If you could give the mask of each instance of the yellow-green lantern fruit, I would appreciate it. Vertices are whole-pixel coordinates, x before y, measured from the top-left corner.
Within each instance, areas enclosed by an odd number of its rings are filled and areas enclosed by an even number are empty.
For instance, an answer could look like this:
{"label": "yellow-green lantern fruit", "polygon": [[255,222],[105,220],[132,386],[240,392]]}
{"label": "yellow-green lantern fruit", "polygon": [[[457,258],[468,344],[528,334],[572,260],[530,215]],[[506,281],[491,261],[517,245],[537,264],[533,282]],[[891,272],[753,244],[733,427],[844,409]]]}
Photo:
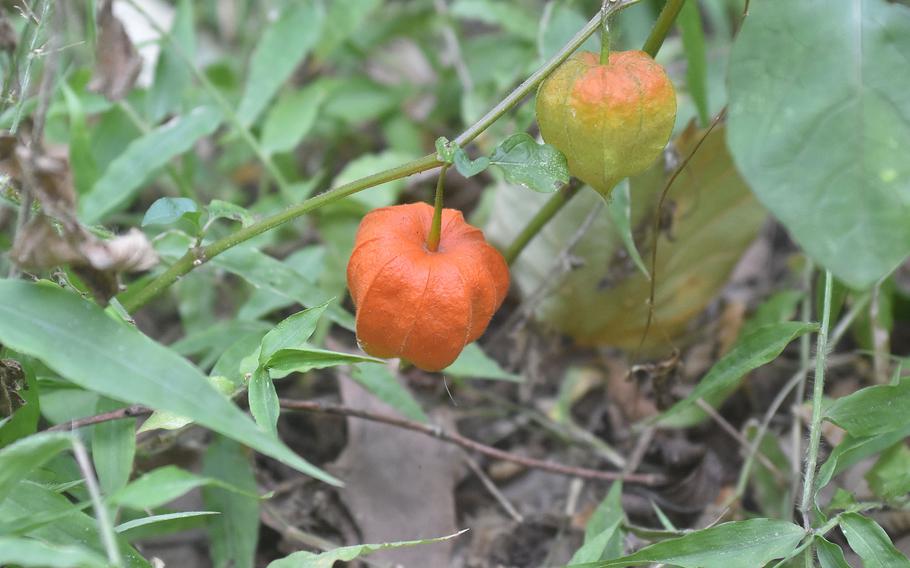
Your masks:
{"label": "yellow-green lantern fruit", "polygon": [[580,52],[566,61],[543,82],[538,92],[536,107],[537,120],[544,141],[560,150],[566,156],[570,173],[606,197],[621,179],[643,172],[660,156],[671,135],[676,115],[676,96],[672,83],[661,66],[643,51],[611,52],[607,64],[600,64],[599,55],[591,52]]}

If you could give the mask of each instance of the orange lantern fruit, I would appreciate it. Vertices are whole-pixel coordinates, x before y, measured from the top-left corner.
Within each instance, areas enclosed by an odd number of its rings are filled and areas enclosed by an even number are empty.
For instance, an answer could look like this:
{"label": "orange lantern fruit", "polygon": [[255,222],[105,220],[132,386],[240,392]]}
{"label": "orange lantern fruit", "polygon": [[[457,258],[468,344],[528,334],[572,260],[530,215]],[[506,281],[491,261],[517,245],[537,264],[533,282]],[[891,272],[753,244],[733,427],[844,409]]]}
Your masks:
{"label": "orange lantern fruit", "polygon": [[356,330],[358,341],[365,352],[376,357],[400,357],[427,371],[438,371],[450,365],[467,345],[480,337],[506,296],[509,285],[508,267],[501,254],[487,243],[481,230],[468,224],[459,210],[443,209],[440,239],[437,251],[430,251],[427,244],[434,208],[423,202],[377,209],[366,215],[360,224],[347,270],[347,281],[356,309]]}
{"label": "orange lantern fruit", "polygon": [[560,150],[566,156],[570,173],[606,197],[620,180],[643,172],[659,157],[669,140],[676,119],[676,96],[672,83],[660,65],[643,51],[610,52],[607,64],[601,64],[599,55],[591,52],[580,52],[566,61],[542,83],[537,95],[536,112],[541,135],[544,141]]}

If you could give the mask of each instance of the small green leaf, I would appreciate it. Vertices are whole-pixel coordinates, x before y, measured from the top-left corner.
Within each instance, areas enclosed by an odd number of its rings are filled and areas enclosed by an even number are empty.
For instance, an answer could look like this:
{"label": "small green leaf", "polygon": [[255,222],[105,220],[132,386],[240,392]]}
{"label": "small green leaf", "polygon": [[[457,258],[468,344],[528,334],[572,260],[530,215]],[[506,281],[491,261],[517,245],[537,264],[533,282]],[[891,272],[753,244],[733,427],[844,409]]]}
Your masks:
{"label": "small green leaf", "polygon": [[319,39],[325,16],[323,4],[314,0],[305,0],[298,2],[288,2],[263,31],[251,57],[249,75],[237,113],[241,123],[245,126],[251,125]]}
{"label": "small green leaf", "polygon": [[303,551],[294,553],[282,559],[272,561],[267,568],[331,568],[337,562],[349,562],[377,551],[442,542],[456,537],[467,531],[463,530],[452,535],[436,538],[378,544],[366,544],[343,547],[321,553],[314,553]]}
{"label": "small green leaf", "polygon": [[72,443],[72,436],[67,433],[38,433],[20,440],[0,450],[0,503],[10,494],[18,483],[22,480],[33,470],[46,463],[60,453],[70,448]]}
{"label": "small green leaf", "polygon": [[205,486],[215,486],[256,498],[256,493],[251,494],[220,480],[197,475],[172,465],[168,465],[152,470],[133,481],[110,497],[112,503],[138,510],[145,510],[154,509],[166,504],[194,489]]}
{"label": "small green leaf", "polygon": [[622,506],[621,498],[622,494],[622,482],[615,482],[611,487],[607,495],[589,519],[585,529],[585,536],[583,545],[577,550],[570,561],[571,564],[613,559],[622,555],[623,549],[623,540],[620,526],[625,517]]}
{"label": "small green leaf", "polygon": [[873,455],[882,451],[910,435],[910,424],[905,424],[901,429],[873,436],[858,438],[848,435],[844,439],[831,453],[827,460],[819,469],[816,485],[818,491],[827,485],[834,476],[869,456]]}
{"label": "small green leaf", "polygon": [[280,96],[278,100],[268,113],[264,122],[261,144],[264,150],[269,153],[287,152],[294,149],[307,135],[315,123],[320,109],[328,94],[328,90],[321,84],[317,83],[309,87]]}
{"label": "small green leaf", "polygon": [[277,438],[278,434],[277,426],[280,410],[277,393],[272,379],[266,369],[260,367],[253,373],[248,386],[248,397],[250,411],[256,422],[263,430]]}
{"label": "small green leaf", "polygon": [[[203,499],[208,509],[222,513],[212,519],[209,525],[211,558],[215,568],[253,568],[259,532],[260,504],[257,498],[214,486],[203,487]],[[221,481],[252,495],[256,493],[257,487],[249,457],[242,446],[228,438],[217,436],[210,445],[204,457],[203,474]]]}
{"label": "small green leaf", "polygon": [[703,31],[698,2],[684,2],[678,18],[687,63],[686,70],[686,86],[690,95],[694,101],[698,112],[699,123],[702,128],[707,128],[710,122],[708,99],[707,74],[707,62],[704,31]]}
{"label": "small green leaf", "polygon": [[331,301],[324,304],[303,310],[283,320],[263,337],[261,345],[259,364],[265,367],[270,359],[278,350],[299,347],[305,344],[315,331],[319,320]]}
{"label": "small green leaf", "polygon": [[115,527],[116,532],[131,541],[181,532],[203,526],[206,517],[221,514],[216,511],[194,511],[190,512],[167,513],[140,518],[125,522]]}
{"label": "small green leaf", "polygon": [[244,228],[254,223],[253,215],[247,209],[235,204],[217,199],[213,199],[206,207],[210,222],[217,219],[227,219],[240,222]]}
{"label": "small green leaf", "polygon": [[[143,423],[137,432],[137,434],[156,429],[175,430],[182,428],[194,422],[192,419],[177,415],[173,413],[165,411],[154,411]],[[230,398],[238,387],[231,381],[224,377],[215,375],[208,377],[209,382],[222,394],[227,398]]]}
{"label": "small green leaf", "polygon": [[[136,421],[134,417],[118,420],[109,421],[94,425],[92,435],[92,458],[101,488],[106,495],[111,495],[123,487],[128,483],[132,469],[136,448]],[[101,397],[96,408],[98,414],[123,408],[122,404],[105,397]]]}
{"label": "small green leaf", "polygon": [[897,550],[884,530],[872,520],[857,513],[843,513],[840,518],[840,526],[851,548],[862,560],[865,567],[910,568],[910,560]]}
{"label": "small green leaf", "polygon": [[837,545],[830,542],[821,536],[816,536],[815,540],[817,557],[822,568],[852,568],[846,561],[843,550]]}
{"label": "small green leaf", "polygon": [[903,429],[906,425],[906,418],[910,412],[910,379],[903,379],[899,385],[882,385],[863,388],[850,395],[838,399],[831,404],[826,413],[826,418],[844,429],[854,437],[868,437]]}
{"label": "small green leaf", "polygon": [[494,151],[490,158],[490,164],[501,168],[509,182],[516,183],[542,193],[553,193],[569,182],[569,172],[565,156],[551,145],[539,144],[527,133],[517,133],[504,140]]}
{"label": "small green leaf", "polygon": [[803,529],[790,522],[770,519],[754,519],[744,521],[728,522],[706,529],[696,531],[681,537],[663,541],[646,547],[633,554],[617,559],[583,565],[602,568],[636,566],[651,562],[667,564],[684,568],[755,568],[764,565],[772,560],[785,557],[795,549],[806,534]]}
{"label": "small green leaf", "polygon": [[380,400],[395,409],[407,418],[420,422],[427,423],[429,419],[411,393],[386,367],[379,365],[362,365],[354,367],[352,375],[354,380]]}
{"label": "small green leaf", "polygon": [[105,568],[109,565],[105,557],[83,547],[74,545],[64,546],[57,546],[30,538],[0,537],[0,565],[43,568],[71,568],[75,566],[82,568]]}
{"label": "small green leaf", "polygon": [[713,366],[706,376],[701,380],[689,396],[675,404],[655,420],[662,425],[668,427],[684,427],[700,422],[706,418],[704,411],[697,407],[697,402],[699,398],[716,407],[738,387],[742,378],[750,371],[767,363],[779,356],[786,346],[799,336],[817,329],[816,324],[799,322],[784,322],[764,326],[739,340],[729,352]]}
{"label": "small green leaf", "polygon": [[266,364],[273,379],[282,378],[293,372],[304,373],[311,370],[358,363],[375,363],[384,364],[384,360],[353,354],[325,350],[309,347],[282,349],[274,353],[268,360]]}
{"label": "small green leaf", "polygon": [[454,158],[454,164],[458,172],[463,176],[467,178],[471,177],[480,173],[488,168],[490,164],[490,159],[485,156],[481,156],[475,160],[471,160],[465,151],[460,147],[455,151]]}
{"label": "small green leaf", "polygon": [[188,198],[181,198],[165,197],[157,199],[149,208],[142,219],[141,226],[151,226],[170,225],[176,223],[180,220],[185,218],[198,228],[199,221],[201,213],[196,202]]}
{"label": "small green leaf", "polygon": [[442,371],[444,374],[456,377],[470,379],[477,379],[500,380],[516,382],[523,382],[523,377],[503,370],[497,362],[486,355],[477,343],[472,343],[467,345],[455,361],[448,367]]}
{"label": "small green leaf", "polygon": [[625,250],[646,279],[650,281],[650,274],[636,246],[632,232],[631,221],[632,213],[630,193],[630,187],[628,179],[624,179],[613,189],[607,204],[607,209],[616,232],[622,240]]}
{"label": "small green leaf", "polygon": [[98,223],[108,214],[126,205],[141,187],[173,158],[191,149],[197,140],[214,132],[222,121],[220,113],[209,107],[199,107],[164,124],[130,143],[122,153],[113,160],[92,188],[80,201],[80,219],[87,224]]}

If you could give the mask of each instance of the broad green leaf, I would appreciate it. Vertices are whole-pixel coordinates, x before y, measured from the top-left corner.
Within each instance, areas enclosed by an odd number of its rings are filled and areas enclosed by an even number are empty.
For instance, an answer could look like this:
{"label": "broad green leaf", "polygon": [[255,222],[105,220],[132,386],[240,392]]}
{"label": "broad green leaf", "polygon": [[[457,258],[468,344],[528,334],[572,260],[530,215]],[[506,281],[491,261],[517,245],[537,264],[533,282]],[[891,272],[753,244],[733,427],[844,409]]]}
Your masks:
{"label": "broad green leaf", "polygon": [[[898,3],[875,0],[771,0],[755,3],[734,44],[729,67],[729,145],[738,167],[761,202],[785,225],[791,235],[812,258],[853,288],[866,288],[894,269],[910,252],[910,162],[906,158],[906,148],[910,146],[910,98],[901,95],[910,91],[910,74],[905,72],[910,41],[910,10]],[[792,80],[796,71],[802,80]]]}
{"label": "broad green leaf", "polygon": [[814,323],[794,322],[784,322],[763,326],[737,341],[733,348],[711,368],[707,375],[702,378],[690,395],[675,404],[656,420],[660,425],[668,427],[686,427],[706,419],[705,412],[698,407],[697,402],[699,398],[716,407],[738,388],[743,377],[749,372],[775,359],[793,339],[818,328]]}
{"label": "broad green leaf", "polygon": [[820,535],[815,537],[816,552],[821,568],[851,568],[845,559],[843,550],[837,545],[830,542]]}
{"label": "broad green leaf", "polygon": [[227,219],[240,222],[244,228],[254,223],[253,215],[247,209],[235,204],[217,199],[213,199],[206,207],[209,223],[218,219]]}
{"label": "broad green leaf", "polygon": [[516,382],[524,381],[521,376],[503,370],[497,362],[486,355],[477,343],[472,343],[467,345],[455,361],[448,367],[442,371],[444,374],[456,377],[470,379],[479,379],[500,380]]}
{"label": "broad green leaf", "polygon": [[196,41],[194,29],[194,9],[192,0],[178,0],[176,14],[170,32],[170,40],[161,39],[161,51],[156,66],[154,79],[146,98],[147,113],[151,121],[156,123],[169,113],[178,111],[188,88],[192,83],[192,73],[181,54],[193,61],[196,50]]}
{"label": "broad green leaf", "polygon": [[180,197],[176,198],[172,197],[163,197],[155,201],[146,212],[141,222],[141,226],[154,226],[169,225],[177,223],[181,219],[185,218],[193,225],[198,228],[199,221],[201,213],[196,202],[191,199]]}
{"label": "broad green leaf", "polygon": [[681,31],[683,45],[686,56],[686,86],[689,94],[694,101],[698,114],[700,126],[704,128],[710,124],[708,97],[707,74],[707,61],[704,32],[699,11],[699,2],[690,2],[684,2],[678,17],[678,21]]}
{"label": "broad green leaf", "polygon": [[442,542],[457,537],[465,532],[464,530],[452,535],[436,538],[378,544],[366,544],[343,547],[321,553],[314,553],[303,551],[294,553],[282,559],[272,561],[267,568],[332,568],[336,562],[349,562],[377,551]]}
{"label": "broad green leaf", "polygon": [[353,368],[352,378],[377,398],[395,409],[405,417],[419,422],[428,423],[429,419],[408,389],[400,383],[398,378],[382,365],[359,365]]}
{"label": "broad green leaf", "polygon": [[552,146],[545,144],[538,144],[532,137],[525,133],[517,133],[504,140],[493,152],[490,157],[490,164],[501,168],[509,182],[522,185],[537,192],[546,193],[555,192],[569,181],[569,173],[565,156]]}
{"label": "broad green leaf", "polygon": [[309,347],[282,349],[273,354],[266,363],[272,378],[277,379],[282,378],[293,372],[304,373],[311,370],[358,363],[365,363],[384,364],[385,360],[359,355],[325,350]]}
{"label": "broad green leaf", "polygon": [[87,224],[99,223],[108,214],[126,205],[141,187],[173,158],[191,149],[198,140],[213,133],[222,121],[220,113],[209,107],[199,107],[164,124],[130,143],[117,158],[113,160],[89,192],[80,199],[80,219]]}
{"label": "broad green leaf", "polygon": [[328,94],[325,84],[316,83],[306,88],[291,92],[281,96],[267,114],[264,122],[261,143],[264,150],[269,153],[276,153],[287,152],[294,149],[306,136],[314,125],[320,109]]}
{"label": "broad green leaf", "polygon": [[910,491],[910,450],[903,441],[896,444],[882,454],[874,466],[866,473],[865,478],[875,495],[889,501],[905,498]]}
{"label": "broad green leaf", "polygon": [[105,568],[109,565],[105,557],[88,549],[77,546],[55,546],[35,539],[10,537],[0,537],[0,565],[12,565],[25,567],[48,568],[71,568],[75,566],[82,568]]}
{"label": "broad green leaf", "polygon": [[0,450],[0,504],[14,490],[18,483],[22,480],[33,470],[46,463],[61,452],[70,448],[72,441],[71,435],[67,433],[38,433],[20,440]]}
{"label": "broad green leaf", "polygon": [[840,526],[851,548],[862,560],[865,567],[910,568],[910,560],[897,550],[884,530],[872,520],[857,513],[844,513],[840,518]]}
{"label": "broad green leaf", "polygon": [[277,424],[280,412],[278,397],[273,381],[266,369],[260,367],[253,372],[248,386],[248,398],[250,411],[259,427],[274,437],[278,438]]}
{"label": "broad green leaf", "polygon": [[328,306],[328,302],[321,305],[300,311],[282,321],[264,336],[262,340],[259,361],[260,365],[265,366],[271,357],[279,350],[299,347],[305,344],[315,331],[319,320]]}
{"label": "broad green leaf", "polygon": [[[326,303],[330,299],[311,280],[280,261],[251,247],[234,247],[211,260],[212,264],[229,271],[246,280],[258,288],[262,288],[306,306],[312,307]],[[331,304],[327,310],[327,315],[338,324],[349,329],[354,330],[354,317],[337,304]]]}
{"label": "broad green leaf", "polygon": [[899,385],[882,385],[863,388],[850,395],[835,400],[827,410],[825,417],[844,429],[854,437],[867,437],[905,429],[906,419],[910,411],[910,379],[903,379]]}
{"label": "broad green leaf", "polygon": [[114,529],[125,538],[131,541],[181,532],[203,526],[207,517],[221,514],[216,511],[192,511],[154,515],[136,519],[122,523]]}
{"label": "broad green leaf", "polygon": [[91,140],[85,116],[85,110],[81,101],[67,82],[61,81],[60,87],[65,99],[70,121],[69,158],[73,176],[73,183],[78,195],[86,194],[97,180],[99,176],[98,167],[91,150]]}
{"label": "broad green leaf", "polygon": [[[125,419],[108,421],[95,425],[92,430],[92,457],[99,483],[104,494],[110,495],[122,488],[128,483],[132,469],[136,448],[136,421],[134,417]],[[103,396],[99,401],[96,410],[98,414],[119,409],[124,406]]]}
{"label": "broad green leaf", "polygon": [[437,160],[449,164],[454,163],[456,151],[460,148],[451,141],[444,137],[440,137],[435,140],[435,145]]}
{"label": "broad green leaf", "polygon": [[258,428],[247,416],[215,389],[197,369],[184,359],[131,327],[117,323],[96,306],[55,286],[0,280],[0,341],[19,351],[36,357],[67,379],[83,387],[125,402],[143,404],[190,418],[202,425],[242,442],[307,474],[332,484],[340,482],[293,453],[290,449]]}
{"label": "broad green leaf", "polygon": [[130,483],[109,498],[115,504],[139,510],[154,509],[168,503],[194,489],[205,486],[215,486],[230,491],[245,494],[249,497],[256,498],[255,493],[249,494],[220,480],[197,475],[179,468],[173,465],[167,465],[148,472]]}
{"label": "broad green leaf", "polygon": [[650,274],[637,248],[632,232],[631,221],[632,213],[629,183],[627,179],[621,181],[612,191],[607,205],[607,209],[615,231],[622,241],[628,255],[646,278],[650,281]]}
{"label": "broad green leaf", "polygon": [[251,57],[249,74],[242,99],[237,112],[240,122],[245,126],[251,125],[319,39],[325,15],[322,2],[314,0],[288,2],[263,31]]}
{"label": "broad green leaf", "polygon": [[789,555],[806,535],[803,529],[790,522],[770,519],[754,519],[724,523],[707,529],[696,531],[681,537],[663,541],[646,547],[633,554],[614,560],[578,565],[605,568],[635,566],[650,562],[660,562],[683,568],[754,568],[762,566],[771,561]]}
{"label": "broad green leaf", "polygon": [[[16,486],[15,490],[0,505],[0,519],[18,518],[25,519],[44,514],[49,518],[60,515],[59,521],[47,524],[29,530],[24,536],[29,536],[55,546],[77,546],[89,549],[101,555],[106,553],[98,533],[98,525],[96,519],[82,512],[64,496],[38,484],[25,481]],[[127,568],[151,568],[150,564],[132,547],[124,539],[118,538],[119,548]]]}
{"label": "broad green leaf", "polygon": [[625,517],[621,502],[622,490],[622,482],[617,482],[612,485],[607,495],[597,508],[589,519],[585,529],[584,543],[575,553],[570,560],[570,564],[575,564],[613,559],[622,555],[623,549],[623,538],[620,526]]}
{"label": "broad green leaf", "polygon": [[[215,568],[253,568],[259,529],[259,502],[256,498],[217,487],[203,487],[203,499],[208,509],[222,513],[209,522],[209,530],[211,545],[211,557]],[[204,458],[203,473],[248,493],[255,494],[257,487],[249,457],[240,445],[227,438],[217,436],[209,447]]]}
{"label": "broad green leaf", "polygon": [[[24,360],[21,365],[25,376],[25,386],[17,389],[17,395],[25,403],[12,414],[0,421],[0,449],[15,441],[35,433],[41,416],[41,402],[39,394],[39,386],[32,364]],[[4,385],[3,376],[0,377],[0,388],[10,388]],[[0,375],[4,372],[4,365],[0,360]],[[7,368],[9,373],[15,372]]]}
{"label": "broad green leaf", "polygon": [[230,320],[219,322],[197,332],[190,334],[171,344],[169,348],[181,355],[187,356],[200,354],[212,349],[223,351],[240,337],[257,334],[261,337],[273,327],[270,323],[261,321],[244,321]]}
{"label": "broad green leaf", "polygon": [[[253,320],[261,318],[277,310],[291,306],[296,302],[283,295],[279,295],[268,289],[256,288],[236,315],[238,320]],[[321,245],[310,245],[295,252],[281,262],[297,273],[302,275],[316,287],[324,267],[325,247]]]}

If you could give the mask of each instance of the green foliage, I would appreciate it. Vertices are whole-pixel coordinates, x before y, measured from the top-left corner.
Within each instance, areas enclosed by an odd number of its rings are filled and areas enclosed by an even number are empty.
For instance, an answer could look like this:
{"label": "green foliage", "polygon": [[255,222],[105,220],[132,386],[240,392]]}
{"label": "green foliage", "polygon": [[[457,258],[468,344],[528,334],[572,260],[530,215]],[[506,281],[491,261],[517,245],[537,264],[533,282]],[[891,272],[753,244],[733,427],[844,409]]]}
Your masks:
{"label": "green foliage", "polygon": [[285,558],[273,561],[269,564],[267,568],[331,568],[337,562],[349,562],[378,551],[441,542],[455,538],[466,531],[462,531],[455,534],[443,537],[418,540],[375,544],[367,544],[342,547],[319,554],[304,551],[294,553]]}

